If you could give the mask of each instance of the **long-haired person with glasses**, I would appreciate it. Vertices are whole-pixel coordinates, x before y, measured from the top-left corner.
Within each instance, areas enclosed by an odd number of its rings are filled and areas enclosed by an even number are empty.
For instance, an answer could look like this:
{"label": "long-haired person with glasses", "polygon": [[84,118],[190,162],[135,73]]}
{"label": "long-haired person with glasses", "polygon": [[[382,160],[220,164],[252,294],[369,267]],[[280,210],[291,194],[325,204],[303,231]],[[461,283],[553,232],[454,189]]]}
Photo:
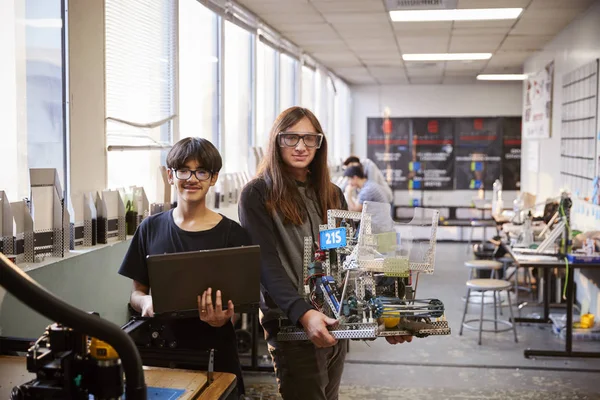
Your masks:
{"label": "long-haired person with glasses", "polygon": [[[346,343],[339,342],[330,335],[327,328],[337,322],[313,308],[303,297],[303,259],[304,237],[318,238],[319,224],[326,223],[326,210],[347,207],[341,190],[331,183],[327,163],[327,142],[319,122],[312,112],[304,108],[292,107],[282,112],[272,126],[267,152],[259,167],[256,179],[248,183],[242,191],[239,207],[240,222],[250,235],[253,243],[261,246],[261,287],[260,322],[264,329],[269,349],[275,368],[280,392],[284,399],[309,399],[313,400],[336,399],[346,353]],[[292,323],[303,327],[308,334],[310,342],[279,342],[275,340],[278,330],[280,317],[287,318]]]}
{"label": "long-haired person with glasses", "polygon": [[[133,289],[130,299],[131,307],[146,317],[153,317],[153,306],[146,262],[146,256],[155,254],[176,253],[250,245],[250,239],[245,230],[237,223],[207,208],[206,195],[210,187],[215,185],[223,162],[218,151],[210,141],[199,138],[185,138],[175,144],[169,152],[166,160],[169,183],[176,188],[178,202],[174,209],[148,217],[140,225],[134,235],[118,273],[133,280]],[[170,327],[176,340],[178,349],[201,350],[215,349],[215,371],[236,373],[239,395],[245,393],[239,360],[235,332],[231,321],[234,311],[234,303],[221,298],[219,288],[208,288],[197,297],[199,318],[177,319],[170,321]],[[192,365],[178,365],[179,368],[199,368]]]}

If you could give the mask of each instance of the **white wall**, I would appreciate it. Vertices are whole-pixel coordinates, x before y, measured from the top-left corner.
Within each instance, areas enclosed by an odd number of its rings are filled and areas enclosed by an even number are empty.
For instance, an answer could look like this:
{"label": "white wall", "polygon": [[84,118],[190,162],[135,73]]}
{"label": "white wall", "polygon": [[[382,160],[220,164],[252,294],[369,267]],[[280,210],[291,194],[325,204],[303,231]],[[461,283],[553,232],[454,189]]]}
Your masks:
{"label": "white wall", "polygon": [[[524,69],[524,73],[535,73],[541,69],[550,62],[554,60],[554,80],[552,130],[550,138],[539,140],[539,172],[530,172],[527,167],[526,158],[522,157],[522,169],[521,184],[523,189],[538,194],[538,200],[558,195],[561,185],[561,177],[560,173],[562,82],[563,75],[600,57],[600,1],[596,3],[583,13],[562,31],[541,51],[526,61]],[[588,304],[590,312],[600,319],[600,292],[598,288],[600,277],[589,272],[583,274],[576,272],[574,276],[577,287],[577,299],[580,304]],[[600,230],[600,221],[597,219],[590,224],[593,214],[577,215],[578,211],[575,207],[572,212],[573,229]],[[533,141],[523,140],[522,149],[525,157]]]}
{"label": "white wall", "polygon": [[[590,9],[583,13],[554,38],[545,48],[526,61],[524,68],[524,73],[535,73],[545,67],[549,62],[554,61],[554,81],[552,131],[550,139],[540,139],[539,172],[529,172],[525,157],[522,160],[522,171],[521,184],[523,189],[538,194],[538,200],[558,195],[561,185],[560,166],[562,83],[563,75],[595,59],[600,57],[600,2],[596,2]],[[523,155],[527,155],[531,142],[523,140],[522,149]]]}
{"label": "white wall", "polygon": [[522,83],[481,83],[467,85],[398,85],[376,86],[352,86],[353,109],[352,132],[352,151],[360,157],[365,157],[367,153],[367,117],[382,117],[384,108],[389,106],[391,113],[391,117],[449,117],[522,116]]}

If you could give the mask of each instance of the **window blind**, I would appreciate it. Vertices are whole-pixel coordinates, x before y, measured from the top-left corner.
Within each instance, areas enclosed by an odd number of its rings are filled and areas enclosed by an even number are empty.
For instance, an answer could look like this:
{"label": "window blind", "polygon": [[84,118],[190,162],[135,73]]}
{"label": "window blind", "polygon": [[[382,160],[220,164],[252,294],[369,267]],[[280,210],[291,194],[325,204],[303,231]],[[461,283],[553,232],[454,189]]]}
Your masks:
{"label": "window blind", "polygon": [[175,112],[175,83],[177,23],[176,16],[176,0],[155,0],[151,1],[135,0],[105,0],[105,47],[106,129],[108,145],[127,146],[163,147],[172,141],[172,122]]}

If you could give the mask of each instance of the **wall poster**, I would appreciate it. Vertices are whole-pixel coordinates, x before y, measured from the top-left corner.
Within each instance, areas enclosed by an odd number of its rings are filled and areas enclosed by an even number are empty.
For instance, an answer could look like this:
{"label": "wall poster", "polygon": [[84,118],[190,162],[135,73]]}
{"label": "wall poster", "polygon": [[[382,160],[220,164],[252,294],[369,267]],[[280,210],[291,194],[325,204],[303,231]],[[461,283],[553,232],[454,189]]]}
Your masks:
{"label": "wall poster", "polygon": [[367,118],[367,143],[368,153],[367,157],[374,162],[382,172],[392,190],[403,190],[408,189],[408,173],[410,153],[409,147],[410,135],[410,119],[404,118]]}
{"label": "wall poster", "polygon": [[504,190],[520,190],[522,117],[472,117],[465,118],[367,118],[368,133],[367,138],[368,158],[375,162],[385,176],[393,190],[491,190],[494,180],[501,179]]}
{"label": "wall poster", "polygon": [[415,189],[438,190],[454,190],[454,129],[452,119],[446,118],[433,119],[425,118],[415,118],[412,125],[412,136],[411,161],[409,165],[409,188]]}
{"label": "wall poster", "polygon": [[500,177],[502,172],[502,130],[500,118],[456,118],[455,123],[455,179],[455,186],[456,190],[473,189],[486,189],[491,190],[494,181]]}
{"label": "wall poster", "polygon": [[525,112],[523,124],[523,136],[528,139],[550,138],[552,126],[551,124],[552,116],[553,90],[554,64],[552,61],[542,70],[536,74],[529,77],[526,81],[525,106]]}
{"label": "wall poster", "polygon": [[521,117],[505,117],[503,120],[503,131],[502,135],[503,139],[502,179],[502,186],[503,190],[520,190],[521,165],[522,121]]}

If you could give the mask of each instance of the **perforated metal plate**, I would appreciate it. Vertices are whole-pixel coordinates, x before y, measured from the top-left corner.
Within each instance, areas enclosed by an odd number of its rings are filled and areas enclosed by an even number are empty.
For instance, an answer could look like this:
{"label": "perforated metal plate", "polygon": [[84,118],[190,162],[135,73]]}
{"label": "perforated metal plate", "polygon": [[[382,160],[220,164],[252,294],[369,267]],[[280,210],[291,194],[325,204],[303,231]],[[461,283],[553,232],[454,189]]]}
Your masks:
{"label": "perforated metal plate", "polygon": [[437,322],[431,322],[431,329],[422,329],[416,332],[411,332],[404,330],[383,330],[378,332],[378,337],[397,336],[432,335],[451,335],[451,329],[450,329],[447,321],[439,321]]}
{"label": "perforated metal plate", "polygon": [[[329,332],[335,339],[375,339],[377,336],[377,324],[352,324],[348,325],[342,325],[339,327],[354,327],[357,329],[342,329],[330,330]],[[307,334],[302,330],[295,328],[292,329],[288,328],[286,330],[278,333],[277,340],[282,341],[305,340],[309,340]]]}

